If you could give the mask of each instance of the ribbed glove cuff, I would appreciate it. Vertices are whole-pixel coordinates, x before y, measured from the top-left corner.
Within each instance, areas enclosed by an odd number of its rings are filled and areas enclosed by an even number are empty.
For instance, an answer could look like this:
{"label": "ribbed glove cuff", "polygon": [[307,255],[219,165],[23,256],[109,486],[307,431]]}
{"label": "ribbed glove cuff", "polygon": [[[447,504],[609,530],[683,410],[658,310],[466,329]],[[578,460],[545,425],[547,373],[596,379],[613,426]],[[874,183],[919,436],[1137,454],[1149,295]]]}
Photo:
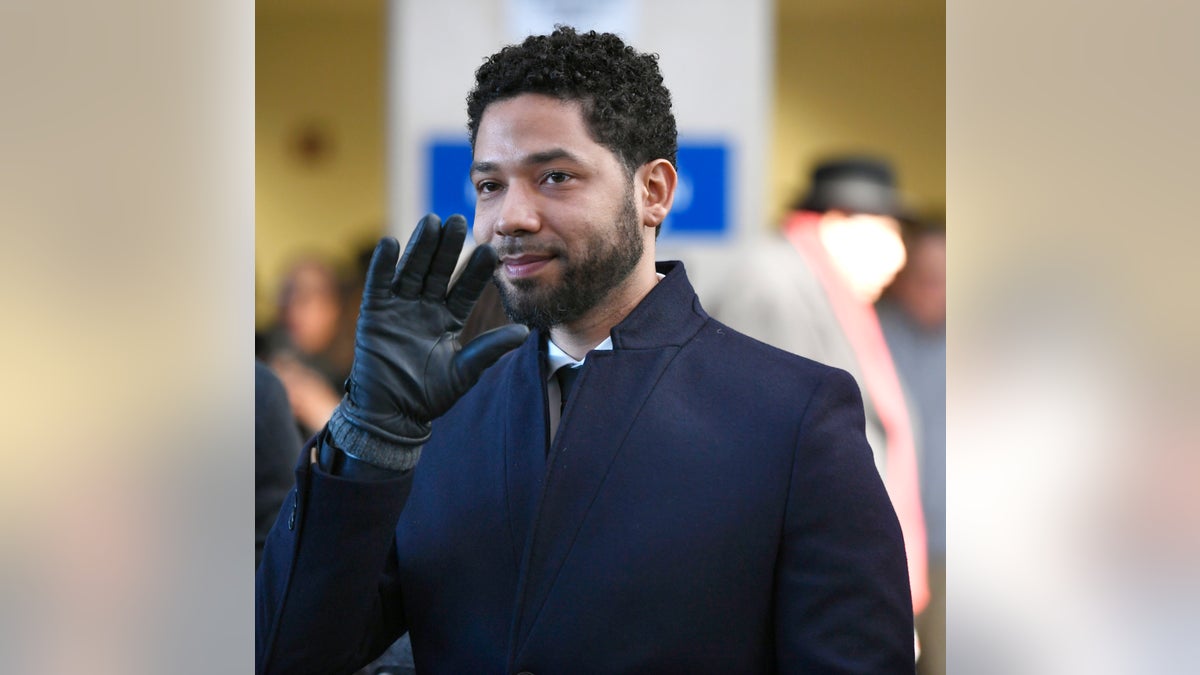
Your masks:
{"label": "ribbed glove cuff", "polygon": [[332,414],[328,424],[329,433],[334,444],[348,456],[381,468],[398,471],[406,471],[415,467],[420,457],[422,446],[431,437],[427,427],[421,438],[407,438],[388,433],[373,426],[369,427],[345,413],[343,405],[339,405]]}

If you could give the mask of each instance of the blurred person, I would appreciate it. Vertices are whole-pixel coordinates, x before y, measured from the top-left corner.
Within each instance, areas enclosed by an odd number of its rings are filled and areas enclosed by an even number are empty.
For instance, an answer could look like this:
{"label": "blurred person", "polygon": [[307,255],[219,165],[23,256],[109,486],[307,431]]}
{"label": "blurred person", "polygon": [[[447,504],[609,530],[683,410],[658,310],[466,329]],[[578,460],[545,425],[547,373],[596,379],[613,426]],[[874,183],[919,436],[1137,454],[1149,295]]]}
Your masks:
{"label": "blurred person", "polygon": [[348,375],[352,356],[354,308],[352,284],[333,262],[321,255],[309,254],[300,258],[288,268],[280,296],[277,325],[270,331],[267,360],[287,391],[290,405],[304,435],[309,436],[322,428],[341,398],[343,382]]}
{"label": "blurred person", "polygon": [[733,252],[731,264],[711,277],[703,289],[711,316],[750,336],[784,350],[846,370],[856,378],[864,400],[868,440],[904,530],[914,613],[922,612],[928,601],[925,524],[921,508],[913,432],[907,403],[872,304],[904,264],[906,258],[898,217],[902,212],[893,168],[883,159],[863,156],[828,158],[813,169],[809,189],[788,214],[780,232],[752,237]]}
{"label": "blurred person", "polygon": [[336,379],[338,373],[348,370],[348,359],[344,345],[338,343],[339,325],[347,306],[348,285],[335,264],[323,256],[308,253],[290,266],[284,278],[279,303],[279,335],[275,336],[276,350],[285,349],[293,350],[309,358],[315,365],[319,365],[331,380]]}
{"label": "blurred person", "polygon": [[945,674],[946,478],[946,239],[944,222],[925,219],[905,218],[902,231],[908,260],[876,304],[879,321],[900,378],[906,389],[914,420],[922,508],[925,516],[929,561],[930,603],[916,619],[923,649],[917,670],[924,675]]}
{"label": "blurred person", "polygon": [[[455,285],[449,283],[468,229],[463,217],[424,217],[402,255],[395,239],[381,240],[369,269],[347,393],[325,428],[304,450],[293,490],[271,533],[257,580],[257,667],[261,673],[352,673],[408,628],[420,672],[914,672],[912,617],[902,534],[865,437],[861,397],[849,374],[744,337],[706,315],[680,262],[654,263],[657,230],[671,210],[677,182],[675,121],[655,56],[637,52],[614,35],[561,28],[500,50],[481,65],[467,102],[480,242]],[[494,329],[463,347],[458,339],[470,309],[491,278],[514,325]]]}

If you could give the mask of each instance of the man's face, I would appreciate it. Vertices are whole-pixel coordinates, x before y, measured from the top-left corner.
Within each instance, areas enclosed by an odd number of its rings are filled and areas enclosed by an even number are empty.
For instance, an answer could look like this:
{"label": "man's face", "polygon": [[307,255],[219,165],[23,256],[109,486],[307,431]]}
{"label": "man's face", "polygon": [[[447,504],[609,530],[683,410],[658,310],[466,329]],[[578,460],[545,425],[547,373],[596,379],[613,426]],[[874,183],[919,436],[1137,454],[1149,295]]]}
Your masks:
{"label": "man's face", "polygon": [[593,140],[586,129],[580,105],[532,93],[490,104],[483,114],[476,138],[471,176],[477,195],[474,230],[479,243],[492,243],[501,259],[496,278],[507,313],[515,321],[541,329],[578,320],[592,310],[611,304],[645,253],[645,231],[634,198],[632,180],[613,152]]}

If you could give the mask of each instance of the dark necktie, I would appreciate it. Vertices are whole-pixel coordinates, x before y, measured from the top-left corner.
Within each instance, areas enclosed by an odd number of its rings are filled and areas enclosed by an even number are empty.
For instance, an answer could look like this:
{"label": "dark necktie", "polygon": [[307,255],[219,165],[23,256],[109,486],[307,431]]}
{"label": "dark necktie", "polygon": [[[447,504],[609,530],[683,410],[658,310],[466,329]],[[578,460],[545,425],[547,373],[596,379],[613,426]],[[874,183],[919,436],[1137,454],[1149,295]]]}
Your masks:
{"label": "dark necktie", "polygon": [[561,402],[560,413],[564,410],[570,393],[579,374],[581,368],[573,366],[562,366],[555,372],[555,376],[558,380],[560,386],[561,396]]}

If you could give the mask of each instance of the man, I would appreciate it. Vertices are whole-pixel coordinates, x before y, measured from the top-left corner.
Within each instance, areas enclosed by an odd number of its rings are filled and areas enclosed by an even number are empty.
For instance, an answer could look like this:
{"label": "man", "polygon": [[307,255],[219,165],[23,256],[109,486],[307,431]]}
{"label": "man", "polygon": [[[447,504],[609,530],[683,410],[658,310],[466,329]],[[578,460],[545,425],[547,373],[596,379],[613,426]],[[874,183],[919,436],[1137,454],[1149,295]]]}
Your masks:
{"label": "man", "polygon": [[737,259],[755,259],[758,264],[731,266],[714,280],[704,297],[712,316],[746,334],[780,348],[848,371],[860,386],[865,406],[866,434],[902,526],[908,558],[914,613],[920,613],[928,603],[925,524],[921,506],[914,434],[906,398],[872,304],[905,263],[906,253],[900,232],[901,206],[894,173],[887,161],[865,156],[831,158],[818,164],[812,172],[810,185],[787,217],[780,234],[753,238],[736,252]]}
{"label": "man", "polygon": [[[671,208],[677,182],[675,122],[655,56],[639,54],[615,36],[560,29],[495,53],[478,71],[468,107],[476,206],[477,246],[454,288],[446,288],[467,229],[462,217],[422,219],[396,272],[397,242],[381,241],[368,276],[347,395],[297,471],[297,485],[269,540],[257,585],[258,666],[261,673],[351,672],[408,629],[418,673],[913,672],[912,627],[901,533],[863,435],[862,403],[849,375],[743,337],[706,316],[679,262],[654,264],[655,232]],[[497,328],[460,349],[455,334],[493,270],[508,313],[521,324]]]}

